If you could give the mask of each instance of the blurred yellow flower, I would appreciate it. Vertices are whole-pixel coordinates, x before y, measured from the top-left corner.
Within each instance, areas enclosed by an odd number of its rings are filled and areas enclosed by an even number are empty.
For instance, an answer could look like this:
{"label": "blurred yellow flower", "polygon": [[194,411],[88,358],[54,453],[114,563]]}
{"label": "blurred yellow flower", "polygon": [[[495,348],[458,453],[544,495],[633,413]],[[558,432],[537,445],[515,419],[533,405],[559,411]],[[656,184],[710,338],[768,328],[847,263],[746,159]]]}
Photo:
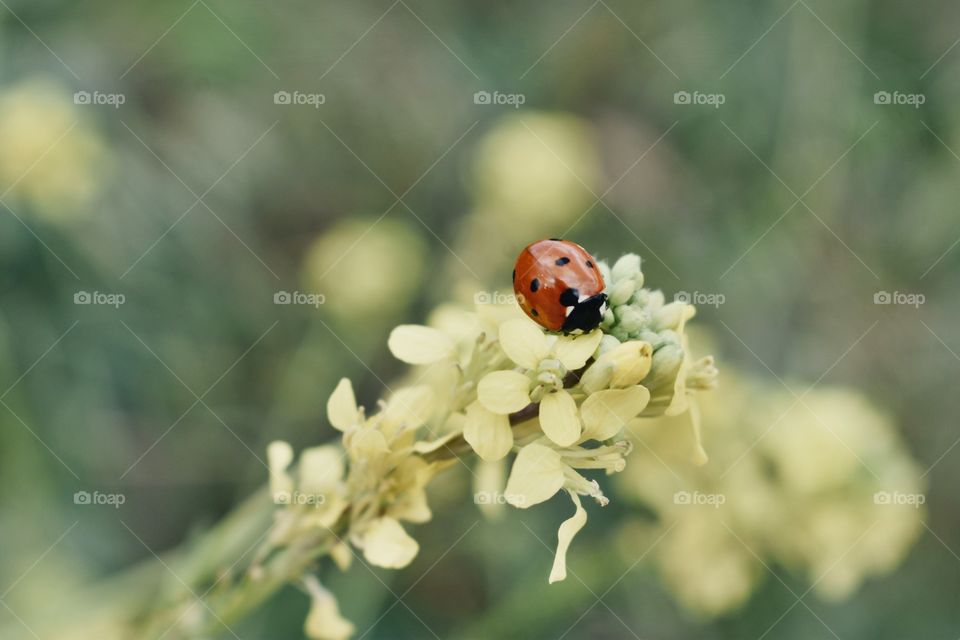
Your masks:
{"label": "blurred yellow flower", "polygon": [[84,121],[68,90],[53,83],[42,80],[27,80],[0,91],[0,182],[0,192],[10,190],[12,206],[17,210],[22,203],[25,210],[50,220],[57,221],[90,214],[89,204],[100,185],[105,167],[106,155],[103,141]]}
{"label": "blurred yellow flower", "polygon": [[819,596],[829,599],[845,598],[870,576],[889,571],[901,561],[921,529],[925,487],[917,467],[900,442],[889,419],[856,392],[840,388],[818,387],[798,399],[781,387],[725,372],[723,393],[704,395],[698,402],[709,430],[705,435],[712,462],[699,468],[689,464],[690,431],[677,428],[678,417],[630,421],[627,431],[632,439],[643,443],[617,485],[619,492],[639,498],[658,513],[661,529],[671,528],[653,552],[654,561],[669,588],[688,609],[707,615],[718,615],[743,604],[767,572],[762,564],[781,565],[806,576]]}
{"label": "blurred yellow flower", "polygon": [[501,210],[501,215],[524,227],[526,222],[555,225],[560,221],[582,214],[592,200],[590,191],[596,189],[600,171],[600,164],[591,130],[586,122],[570,114],[538,112],[522,112],[505,118],[486,134],[477,151],[474,173],[478,199],[492,210]]}
{"label": "blurred yellow flower", "polygon": [[315,240],[307,251],[303,266],[304,287],[325,296],[324,308],[344,319],[354,321],[388,320],[406,308],[413,299],[423,276],[426,247],[421,237],[405,223],[386,217],[378,221],[374,218],[352,218],[343,220]]}

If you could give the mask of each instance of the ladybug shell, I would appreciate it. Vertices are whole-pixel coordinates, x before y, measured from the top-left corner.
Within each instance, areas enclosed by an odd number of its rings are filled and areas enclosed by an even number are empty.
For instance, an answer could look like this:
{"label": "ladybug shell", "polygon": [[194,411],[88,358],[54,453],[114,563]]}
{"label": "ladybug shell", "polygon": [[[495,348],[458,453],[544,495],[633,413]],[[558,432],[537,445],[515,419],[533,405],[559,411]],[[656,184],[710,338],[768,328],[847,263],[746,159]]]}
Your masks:
{"label": "ladybug shell", "polygon": [[[521,308],[533,320],[548,330],[569,332],[576,329],[588,331],[596,327],[602,316],[602,304],[607,297],[603,294],[605,283],[593,257],[578,244],[566,240],[550,239],[535,242],[523,249],[516,261],[513,276],[514,290]],[[572,312],[589,299],[590,310],[582,309],[575,315],[580,318],[573,327],[567,318],[573,319]]]}

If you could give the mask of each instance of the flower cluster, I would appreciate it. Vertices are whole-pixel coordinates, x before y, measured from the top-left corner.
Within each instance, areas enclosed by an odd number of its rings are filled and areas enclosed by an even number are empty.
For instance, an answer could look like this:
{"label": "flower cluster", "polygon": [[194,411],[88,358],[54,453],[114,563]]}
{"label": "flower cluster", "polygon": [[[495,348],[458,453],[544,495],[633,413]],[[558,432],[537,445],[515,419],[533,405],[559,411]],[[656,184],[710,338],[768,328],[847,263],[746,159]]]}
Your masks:
{"label": "flower cluster", "polygon": [[742,605],[767,573],[767,565],[780,565],[806,577],[819,596],[833,600],[847,596],[869,576],[891,570],[899,563],[922,528],[924,487],[920,471],[897,437],[891,421],[856,392],[837,388],[815,388],[799,399],[780,387],[724,371],[724,397],[709,396],[701,402],[712,464],[697,468],[684,463],[689,441],[670,418],[631,422],[629,432],[646,446],[638,448],[636,459],[617,484],[618,495],[640,499],[657,513],[658,523],[653,527],[634,520],[622,531],[634,550],[639,535],[659,540],[651,554],[666,586],[687,608],[704,615],[718,615]]}
{"label": "flower cluster", "polygon": [[[389,568],[403,568],[417,555],[418,545],[401,523],[421,523],[431,519],[425,488],[439,470],[462,461],[456,450],[475,452],[483,464],[504,464],[514,455],[503,493],[510,506],[529,509],[563,491],[574,504],[574,514],[560,525],[550,583],[566,578],[566,551],[588,517],[580,498],[589,497],[602,506],[609,502],[594,474],[623,472],[632,447],[623,427],[637,417],[687,412],[692,391],[712,387],[717,372],[709,358],[695,361],[688,356],[684,327],[694,308],[682,303],[663,305],[663,295],[643,289],[639,258],[630,254],[602,271],[610,278],[613,310],[601,329],[576,335],[552,335],[521,314],[517,305],[478,305],[473,312],[453,307],[438,308],[428,325],[403,325],[393,330],[387,344],[395,357],[414,366],[415,383],[397,388],[371,417],[357,405],[350,382],[342,379],[326,404],[329,423],[343,433],[342,443],[303,450],[296,473],[291,471],[295,454],[286,442],[270,444],[271,490],[281,505],[270,543],[278,547],[300,544],[321,532],[336,534],[330,553],[339,566],[346,568],[356,546],[369,564]],[[306,587],[315,602],[308,630],[315,638],[347,637],[352,629],[339,615],[334,598],[312,577]],[[704,458],[698,443],[695,458]]]}

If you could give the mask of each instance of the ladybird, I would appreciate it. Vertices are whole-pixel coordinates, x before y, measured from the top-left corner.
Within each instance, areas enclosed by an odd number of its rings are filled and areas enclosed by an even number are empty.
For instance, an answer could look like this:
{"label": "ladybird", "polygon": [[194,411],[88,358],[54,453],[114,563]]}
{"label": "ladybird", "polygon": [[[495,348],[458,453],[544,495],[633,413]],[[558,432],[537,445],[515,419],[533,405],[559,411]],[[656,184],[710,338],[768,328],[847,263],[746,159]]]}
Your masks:
{"label": "ladybird", "polygon": [[513,284],[518,303],[530,318],[548,330],[563,333],[588,332],[597,327],[602,320],[606,302],[605,283],[594,258],[578,244],[561,239],[546,239],[532,243],[522,250],[516,261],[513,273]]}

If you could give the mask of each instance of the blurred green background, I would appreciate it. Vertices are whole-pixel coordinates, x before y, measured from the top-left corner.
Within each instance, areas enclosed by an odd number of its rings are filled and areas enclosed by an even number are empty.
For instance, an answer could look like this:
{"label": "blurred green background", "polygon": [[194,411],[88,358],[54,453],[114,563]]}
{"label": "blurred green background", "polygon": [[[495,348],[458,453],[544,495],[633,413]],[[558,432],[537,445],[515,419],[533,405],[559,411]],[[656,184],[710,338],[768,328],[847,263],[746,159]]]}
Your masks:
{"label": "blurred green background", "polygon": [[[0,11],[0,526],[0,636],[18,637],[97,581],[189,540],[265,481],[264,447],[278,437],[301,447],[333,438],[322,408],[337,379],[348,375],[369,407],[403,368],[386,352],[386,335],[396,323],[423,321],[434,305],[454,299],[470,304],[476,291],[508,291],[510,263],[525,243],[563,235],[606,260],[632,250],[642,255],[648,286],[718,300],[701,306],[696,324],[708,328],[720,364],[800,395],[813,383],[855,388],[891,419],[929,488],[919,538],[898,567],[837,601],[806,593],[812,581],[775,563],[744,605],[701,616],[679,605],[650,563],[629,561],[610,541],[639,508],[628,498],[591,510],[590,523],[574,544],[570,565],[579,578],[546,586],[556,526],[570,508],[561,501],[487,522],[472,503],[466,470],[450,472],[432,522],[414,530],[424,551],[404,573],[353,571],[327,580],[365,638],[759,638],[956,638],[960,624],[960,515],[955,380],[960,367],[958,222],[960,7],[950,3],[843,2],[557,2],[539,6],[497,2],[170,2],[3,2]],[[241,637],[299,638],[308,599],[290,588],[234,630]],[[123,505],[76,504],[75,492],[123,495]],[[323,294],[323,305],[297,304],[308,293]]]}

